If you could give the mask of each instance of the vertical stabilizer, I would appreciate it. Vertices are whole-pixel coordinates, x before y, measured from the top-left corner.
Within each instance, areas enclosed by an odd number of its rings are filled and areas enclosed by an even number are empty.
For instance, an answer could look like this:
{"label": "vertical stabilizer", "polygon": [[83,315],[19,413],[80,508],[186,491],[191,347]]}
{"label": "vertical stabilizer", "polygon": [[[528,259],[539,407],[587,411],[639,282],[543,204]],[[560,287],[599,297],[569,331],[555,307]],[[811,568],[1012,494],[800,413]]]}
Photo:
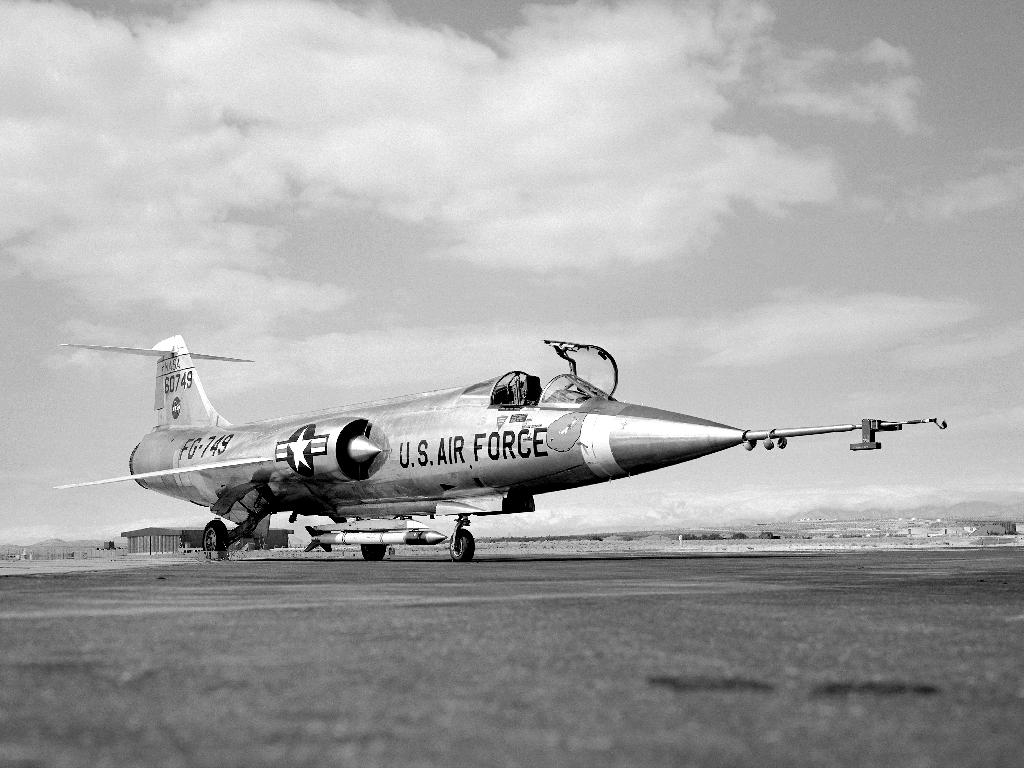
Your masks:
{"label": "vertical stabilizer", "polygon": [[216,410],[208,399],[185,343],[180,334],[157,343],[152,349],[164,352],[158,360],[155,387],[155,408],[157,416],[157,426],[191,426],[196,425],[225,426],[229,424]]}

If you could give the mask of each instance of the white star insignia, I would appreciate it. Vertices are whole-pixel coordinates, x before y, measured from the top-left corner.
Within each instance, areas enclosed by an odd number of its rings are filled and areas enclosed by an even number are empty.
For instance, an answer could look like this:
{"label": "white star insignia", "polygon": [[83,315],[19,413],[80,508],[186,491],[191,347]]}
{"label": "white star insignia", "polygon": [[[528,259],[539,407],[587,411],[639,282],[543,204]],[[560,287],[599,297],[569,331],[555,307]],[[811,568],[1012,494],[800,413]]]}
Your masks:
{"label": "white star insignia", "polygon": [[292,455],[296,467],[303,466],[307,468],[312,468],[306,459],[305,452],[312,440],[310,439],[304,439],[301,436],[294,441],[288,444],[288,448]]}

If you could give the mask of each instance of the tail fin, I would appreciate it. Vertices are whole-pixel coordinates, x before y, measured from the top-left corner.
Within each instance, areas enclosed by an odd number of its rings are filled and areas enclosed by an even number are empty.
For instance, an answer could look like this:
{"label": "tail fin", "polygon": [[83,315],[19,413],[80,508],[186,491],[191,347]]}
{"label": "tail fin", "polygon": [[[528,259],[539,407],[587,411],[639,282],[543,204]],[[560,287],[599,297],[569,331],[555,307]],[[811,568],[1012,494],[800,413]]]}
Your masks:
{"label": "tail fin", "polygon": [[189,352],[182,337],[178,334],[160,342],[151,349],[72,344],[61,345],[102,351],[158,357],[154,406],[157,416],[157,426],[226,426],[230,424],[213,407],[206,394],[193,363],[193,359],[204,359],[237,362],[253,362],[249,360]]}
{"label": "tail fin", "polygon": [[179,425],[183,426],[228,425],[211,404],[205,392],[184,341],[180,334],[157,343],[153,348],[166,353],[157,361],[157,370],[154,407],[157,415],[157,426]]}

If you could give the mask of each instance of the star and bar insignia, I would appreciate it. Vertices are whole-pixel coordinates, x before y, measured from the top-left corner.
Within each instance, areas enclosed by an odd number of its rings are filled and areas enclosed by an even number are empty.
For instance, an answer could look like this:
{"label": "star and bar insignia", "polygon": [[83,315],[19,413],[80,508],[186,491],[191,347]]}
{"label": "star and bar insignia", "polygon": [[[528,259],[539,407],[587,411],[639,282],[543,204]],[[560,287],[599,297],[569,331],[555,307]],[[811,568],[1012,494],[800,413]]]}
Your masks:
{"label": "star and bar insignia", "polygon": [[314,423],[298,428],[288,440],[277,443],[275,453],[275,461],[286,461],[292,470],[305,477],[312,477],[314,473],[312,457],[327,454],[328,434],[316,434],[316,427]]}

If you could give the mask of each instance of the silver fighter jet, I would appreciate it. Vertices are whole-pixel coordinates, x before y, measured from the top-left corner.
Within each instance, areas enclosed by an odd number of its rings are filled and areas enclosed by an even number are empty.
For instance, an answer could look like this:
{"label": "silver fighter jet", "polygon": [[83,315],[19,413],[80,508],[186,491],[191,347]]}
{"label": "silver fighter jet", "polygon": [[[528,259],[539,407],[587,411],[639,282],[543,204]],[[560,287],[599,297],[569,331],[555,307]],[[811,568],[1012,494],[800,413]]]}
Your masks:
{"label": "silver fighter jet", "polygon": [[[150,349],[70,344],[66,346],[155,357],[157,366],[155,400],[157,426],[131,451],[128,476],[59,487],[65,488],[135,480],[141,487],[210,508],[217,517],[204,528],[204,549],[216,552],[260,543],[266,537],[272,514],[327,516],[335,522],[327,528],[308,528],[313,538],[309,548],[358,543],[366,560],[382,560],[389,544],[434,545],[447,541],[452,561],[471,561],[476,544],[468,528],[472,516],[532,512],[536,495],[625,477],[695,459],[735,446],[784,449],[792,437],[861,430],[862,440],[849,446],[854,450],[879,449],[876,433],[901,429],[904,424],[934,423],[944,430],[946,423],[935,418],[898,422],[864,418],[859,424],[747,431],[698,417],[617,401],[618,367],[610,354],[599,346],[563,341],[545,341],[570,369],[546,382],[520,369],[473,385],[354,405],[302,416],[232,425],[214,409],[200,381],[194,360],[251,361],[189,352],[181,336],[173,336]],[[432,529],[428,521],[439,516],[453,516],[456,528],[450,537]],[[601,384],[579,375],[580,363],[603,365]],[[230,531],[220,517],[237,524]]]}

